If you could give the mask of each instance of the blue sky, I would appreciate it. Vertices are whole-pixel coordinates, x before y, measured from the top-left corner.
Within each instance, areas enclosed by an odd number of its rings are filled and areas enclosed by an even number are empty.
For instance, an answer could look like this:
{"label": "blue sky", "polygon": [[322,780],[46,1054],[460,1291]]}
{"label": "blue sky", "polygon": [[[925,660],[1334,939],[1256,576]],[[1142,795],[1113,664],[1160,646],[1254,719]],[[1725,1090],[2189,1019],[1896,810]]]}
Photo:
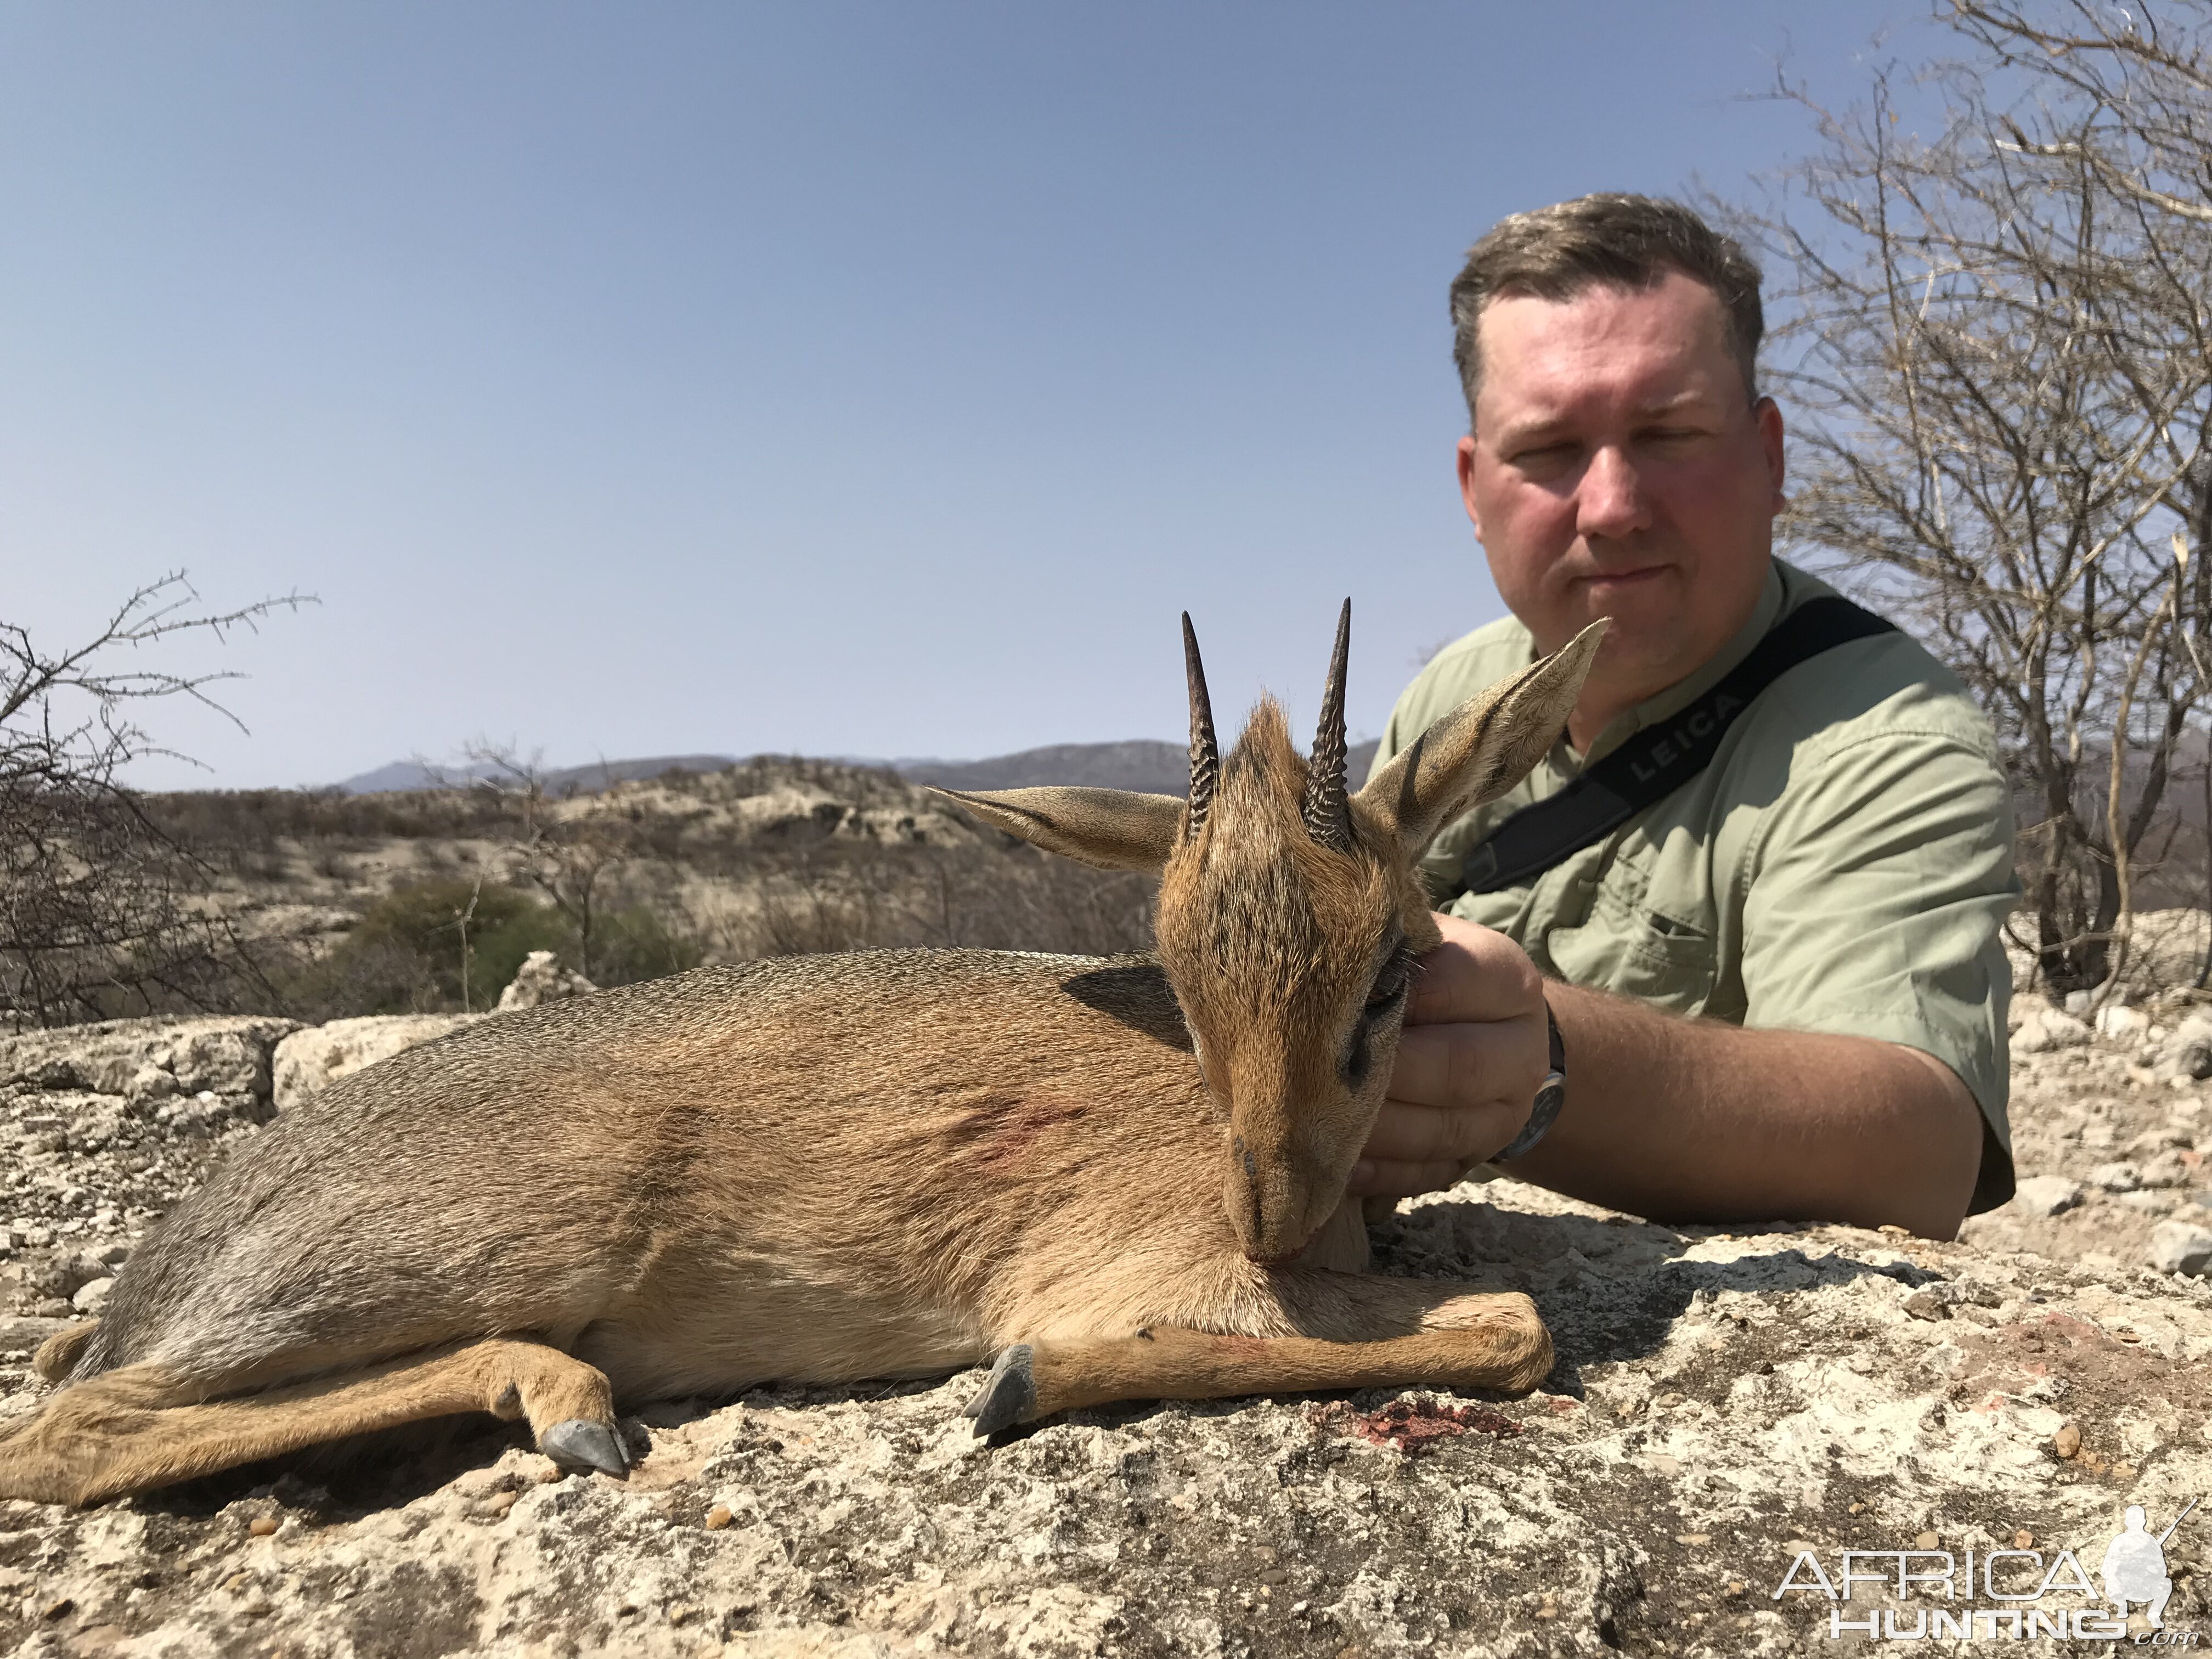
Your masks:
{"label": "blue sky", "polygon": [[1270,686],[1310,720],[1339,599],[1355,599],[1351,723],[1372,733],[1425,649],[1499,614],[1451,477],[1461,428],[1443,295],[1467,244],[1498,215],[1596,188],[1741,192],[1811,142],[1800,112],[1760,98],[1779,61],[1840,103],[1864,86],[1869,58],[1939,46],[1914,1],[1642,4],[860,4],[12,5],[0,17],[0,613],[58,644],[137,583],[177,566],[217,605],[301,588],[321,605],[174,663],[243,672],[226,696],[250,736],[181,706],[161,712],[155,734],[212,769],[143,765],[149,787],[320,783],[485,733],[562,763],[681,750],[977,756],[1055,742],[1178,735],[1184,723],[1176,617],[1194,612],[1223,712]]}

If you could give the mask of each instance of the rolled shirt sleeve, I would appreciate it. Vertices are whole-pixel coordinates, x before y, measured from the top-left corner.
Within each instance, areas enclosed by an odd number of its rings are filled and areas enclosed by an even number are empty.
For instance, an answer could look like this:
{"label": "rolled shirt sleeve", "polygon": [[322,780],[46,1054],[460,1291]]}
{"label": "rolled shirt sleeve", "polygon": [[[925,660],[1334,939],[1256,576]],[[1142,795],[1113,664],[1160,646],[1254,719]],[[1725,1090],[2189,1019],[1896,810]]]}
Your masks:
{"label": "rolled shirt sleeve", "polygon": [[1765,817],[1747,855],[1741,945],[1745,1025],[1872,1037],[1928,1052],[1957,1073],[1980,1106],[1990,1137],[1973,1203],[1977,1211],[2004,1200],[2012,1187],[2007,1109],[2008,1075],[2006,1021],[2011,974],[2002,947],[2002,922],[2015,902],[2011,810],[2003,777],[1983,751],[1946,734],[1890,731],[1839,746],[1797,775]]}

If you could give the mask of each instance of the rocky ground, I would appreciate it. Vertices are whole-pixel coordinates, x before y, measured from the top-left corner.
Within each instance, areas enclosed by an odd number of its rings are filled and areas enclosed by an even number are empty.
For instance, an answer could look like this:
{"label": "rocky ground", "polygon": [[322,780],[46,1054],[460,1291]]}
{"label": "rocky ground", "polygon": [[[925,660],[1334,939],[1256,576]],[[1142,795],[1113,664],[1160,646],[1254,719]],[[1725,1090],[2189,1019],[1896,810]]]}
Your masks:
{"label": "rocky ground", "polygon": [[[1665,1229],[1494,1181],[1410,1205],[1376,1231],[1383,1267],[1414,1275],[1485,1272],[1532,1292],[1559,1339],[1559,1365],[1528,1399],[1480,1401],[1402,1394],[1115,1407],[979,1445],[956,1410],[975,1381],[667,1403],[637,1427],[652,1450],[630,1482],[559,1477],[514,1429],[467,1425],[441,1448],[337,1469],[264,1468],[84,1512],[0,1500],[0,1651],[29,1656],[915,1655],[1777,1655],[1827,1648],[1829,1620],[1903,1612],[1905,1633],[1929,1603],[1861,1582],[1847,1606],[1778,1585],[1805,1553],[1832,1580],[1843,1550],[2008,1551],[1994,1588],[2029,1589],[2070,1549],[2093,1576],[2128,1503],[2144,1504],[2156,1530],[2212,1486],[2212,1291],[2189,1253],[2212,1130],[2186,1017],[2106,1016],[2104,1036],[2023,1000],[2014,1111],[2027,1196],[1948,1245],[1838,1228]],[[0,1423],[38,1403],[31,1349],[99,1299],[135,1240],[232,1145],[305,1089],[442,1026],[135,1022],[0,1041]],[[2169,1633],[2212,1631],[2212,1513],[2199,1510],[2169,1540]],[[2091,1603],[2056,1588],[2033,1607],[2063,1617]]]}

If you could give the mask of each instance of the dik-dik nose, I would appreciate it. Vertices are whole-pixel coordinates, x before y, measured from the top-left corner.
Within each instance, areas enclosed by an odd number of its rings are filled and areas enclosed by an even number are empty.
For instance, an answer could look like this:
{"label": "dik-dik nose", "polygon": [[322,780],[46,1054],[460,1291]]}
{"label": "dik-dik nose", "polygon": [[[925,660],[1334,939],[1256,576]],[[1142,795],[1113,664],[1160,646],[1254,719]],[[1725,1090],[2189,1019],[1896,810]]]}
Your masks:
{"label": "dik-dik nose", "polygon": [[1291,1158],[1283,1152],[1249,1145],[1243,1136],[1233,1137],[1226,1184],[1229,1212],[1243,1253],[1254,1263],[1272,1267],[1292,1261],[1302,1252],[1325,1215],[1316,1218],[1312,1186]]}

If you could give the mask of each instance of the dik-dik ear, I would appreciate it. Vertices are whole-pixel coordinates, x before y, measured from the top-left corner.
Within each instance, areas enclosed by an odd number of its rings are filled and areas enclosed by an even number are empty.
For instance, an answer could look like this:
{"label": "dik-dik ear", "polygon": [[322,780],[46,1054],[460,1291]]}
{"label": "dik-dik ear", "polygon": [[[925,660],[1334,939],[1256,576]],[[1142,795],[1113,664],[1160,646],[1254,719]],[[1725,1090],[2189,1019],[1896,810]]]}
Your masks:
{"label": "dik-dik ear", "polygon": [[972,793],[932,787],[933,792],[957,802],[995,827],[1045,849],[1098,868],[1159,872],[1179,838],[1185,803],[1176,797],[1093,787],[1055,787]]}
{"label": "dik-dik ear", "polygon": [[1540,762],[1556,740],[1577,701],[1608,623],[1601,617],[1557,653],[1463,703],[1432,724],[1366,785],[1357,799],[1395,824],[1407,855],[1417,856],[1446,823],[1515,786]]}

